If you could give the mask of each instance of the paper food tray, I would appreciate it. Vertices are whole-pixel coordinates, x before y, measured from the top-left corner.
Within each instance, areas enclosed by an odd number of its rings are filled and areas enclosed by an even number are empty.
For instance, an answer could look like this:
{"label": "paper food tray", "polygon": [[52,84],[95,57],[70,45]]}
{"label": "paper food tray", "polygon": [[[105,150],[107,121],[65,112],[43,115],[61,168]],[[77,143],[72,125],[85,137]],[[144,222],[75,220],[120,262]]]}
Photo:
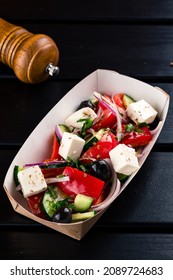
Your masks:
{"label": "paper food tray", "polygon": [[123,92],[129,95],[136,100],[144,99],[158,111],[160,122],[157,130],[151,142],[144,148],[143,157],[139,159],[140,168],[146,159],[158,137],[164,124],[167,115],[169,104],[169,95],[159,88],[154,87],[138,80],[125,76],[113,71],[99,69],[92,73],[84,79],[73,88],[54,106],[33,131],[23,145],[12,162],[9,168],[4,181],[4,188],[9,199],[15,211],[35,221],[73,238],[79,240],[84,236],[121,192],[125,189],[136,173],[133,173],[125,183],[120,185],[119,180],[116,188],[107,201],[100,205],[100,210],[93,218],[80,222],[67,224],[55,223],[42,219],[34,215],[30,212],[26,201],[20,193],[15,190],[15,185],[13,179],[13,171],[15,165],[23,165],[26,163],[30,163],[42,161],[44,158],[48,158],[50,154],[51,140],[51,136],[55,129],[55,125],[59,123],[63,123],[66,117],[75,111],[77,105],[82,101],[90,98],[91,94],[95,91],[108,94]]}

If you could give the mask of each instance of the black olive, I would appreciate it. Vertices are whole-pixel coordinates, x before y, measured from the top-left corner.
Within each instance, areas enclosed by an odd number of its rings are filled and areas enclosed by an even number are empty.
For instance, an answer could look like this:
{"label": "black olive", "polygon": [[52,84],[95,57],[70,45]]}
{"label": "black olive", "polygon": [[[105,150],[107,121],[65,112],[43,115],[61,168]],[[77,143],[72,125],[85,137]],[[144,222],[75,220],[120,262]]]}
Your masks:
{"label": "black olive", "polygon": [[77,109],[77,110],[87,107],[89,107],[94,110],[95,108],[94,104],[89,100],[84,100],[86,101],[82,101]]}
{"label": "black olive", "polygon": [[97,160],[92,163],[90,168],[89,171],[90,174],[106,182],[110,182],[110,181],[112,178],[112,171],[108,163],[104,160]]}
{"label": "black olive", "polygon": [[150,125],[149,123],[149,126],[150,130],[154,130],[157,126],[160,120],[159,119],[157,115],[155,119]]}
{"label": "black olive", "polygon": [[71,209],[70,209],[66,207],[61,207],[61,209],[60,207],[54,215],[53,218],[53,222],[64,223],[70,223],[72,220],[72,213]]}

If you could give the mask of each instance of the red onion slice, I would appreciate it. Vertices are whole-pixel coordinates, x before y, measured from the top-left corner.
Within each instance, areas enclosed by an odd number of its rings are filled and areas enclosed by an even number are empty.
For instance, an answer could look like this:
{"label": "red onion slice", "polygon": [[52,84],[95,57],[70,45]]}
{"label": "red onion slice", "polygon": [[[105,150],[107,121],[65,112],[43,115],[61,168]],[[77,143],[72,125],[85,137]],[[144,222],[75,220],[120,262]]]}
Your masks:
{"label": "red onion slice", "polygon": [[47,178],[45,179],[47,184],[56,183],[61,182],[65,182],[70,180],[69,176],[64,176],[60,177],[55,177]]}
{"label": "red onion slice", "polygon": [[[117,120],[117,140],[120,141],[122,137],[122,119],[117,107],[117,106],[114,101],[111,101],[110,99],[110,102],[99,93],[95,91],[94,90],[93,94],[101,103],[105,105],[105,107],[109,109],[115,116],[116,114]],[[111,99],[113,100],[113,98]]]}
{"label": "red onion slice", "polygon": [[45,166],[53,165],[65,163],[67,161],[63,160],[56,160],[54,161],[41,162],[29,163],[24,165],[24,168],[31,167],[37,165],[40,167]]}

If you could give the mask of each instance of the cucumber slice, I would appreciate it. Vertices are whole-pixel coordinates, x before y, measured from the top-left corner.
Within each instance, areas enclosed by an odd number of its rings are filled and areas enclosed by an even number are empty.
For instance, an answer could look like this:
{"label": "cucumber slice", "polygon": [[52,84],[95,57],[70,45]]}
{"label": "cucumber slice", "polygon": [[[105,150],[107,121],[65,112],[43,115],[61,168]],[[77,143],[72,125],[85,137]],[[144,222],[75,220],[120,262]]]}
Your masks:
{"label": "cucumber slice", "polygon": [[83,212],[89,209],[94,199],[93,198],[93,197],[88,196],[81,194],[77,194],[77,196],[75,198],[74,202],[75,210],[81,212]]}
{"label": "cucumber slice", "polygon": [[85,152],[87,150],[99,141],[105,133],[105,129],[100,129],[97,133],[90,138],[85,144],[83,150]]}
{"label": "cucumber slice", "polygon": [[20,166],[17,166],[17,164],[14,168],[13,175],[14,181],[17,187],[19,185],[18,174],[21,170],[22,170],[24,169]]}
{"label": "cucumber slice", "polygon": [[129,176],[121,173],[117,173],[117,177],[121,182],[125,182],[128,178]]}
{"label": "cucumber slice", "polygon": [[95,213],[94,211],[89,211],[91,212],[78,213],[72,214],[72,222],[84,221],[84,220],[94,217]]}
{"label": "cucumber slice", "polygon": [[63,133],[66,132],[70,132],[70,130],[66,125],[62,124],[60,124],[56,125],[56,129],[55,127],[57,138],[58,136],[58,140],[61,140],[62,138]]}
{"label": "cucumber slice", "polygon": [[57,186],[52,186],[54,187],[49,187],[45,193],[42,200],[42,206],[43,210],[49,219],[53,219],[52,218],[55,213],[57,209],[57,202],[60,201],[64,200],[68,196],[62,192]]}
{"label": "cucumber slice", "polygon": [[90,101],[93,103],[91,104],[97,105],[98,101],[98,100],[93,94],[91,97],[90,95]]}
{"label": "cucumber slice", "polygon": [[123,102],[126,109],[130,104],[135,102],[135,100],[131,97],[128,95],[124,94],[123,97]]}

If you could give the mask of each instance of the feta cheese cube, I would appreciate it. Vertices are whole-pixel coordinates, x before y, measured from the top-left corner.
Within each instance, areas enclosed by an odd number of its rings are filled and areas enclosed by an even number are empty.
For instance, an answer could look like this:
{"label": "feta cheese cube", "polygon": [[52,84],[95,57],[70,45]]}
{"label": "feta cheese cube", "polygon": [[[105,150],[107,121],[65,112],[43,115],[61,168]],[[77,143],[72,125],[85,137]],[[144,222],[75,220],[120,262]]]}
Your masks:
{"label": "feta cheese cube", "polygon": [[129,147],[124,144],[119,144],[113,149],[109,152],[110,158],[114,169],[117,173],[121,173],[125,175],[130,175],[134,172],[139,169],[139,165],[138,160],[135,154],[135,149]]}
{"label": "feta cheese cube", "polygon": [[65,121],[65,125],[70,127],[71,126],[77,128],[82,128],[82,127],[84,123],[84,121],[80,122],[82,121],[79,122],[79,120],[84,119],[91,118],[89,119],[94,120],[97,116],[97,114],[89,107],[85,107],[81,109],[80,109],[69,116]]}
{"label": "feta cheese cube", "polygon": [[64,132],[62,137],[61,144],[59,150],[59,154],[65,159],[67,159],[69,157],[73,160],[75,160],[80,157],[80,155],[85,144],[85,140],[81,138],[75,134],[73,134],[68,132]]}
{"label": "feta cheese cube", "polygon": [[23,195],[25,198],[39,193],[47,189],[47,185],[41,170],[38,165],[36,165],[20,171],[18,174],[18,179],[22,189]]}
{"label": "feta cheese cube", "polygon": [[145,122],[148,124],[152,123],[157,115],[157,111],[149,104],[144,100],[139,100],[141,101],[134,102],[130,104],[129,105],[127,108],[127,114],[137,125],[137,123],[141,123]]}

